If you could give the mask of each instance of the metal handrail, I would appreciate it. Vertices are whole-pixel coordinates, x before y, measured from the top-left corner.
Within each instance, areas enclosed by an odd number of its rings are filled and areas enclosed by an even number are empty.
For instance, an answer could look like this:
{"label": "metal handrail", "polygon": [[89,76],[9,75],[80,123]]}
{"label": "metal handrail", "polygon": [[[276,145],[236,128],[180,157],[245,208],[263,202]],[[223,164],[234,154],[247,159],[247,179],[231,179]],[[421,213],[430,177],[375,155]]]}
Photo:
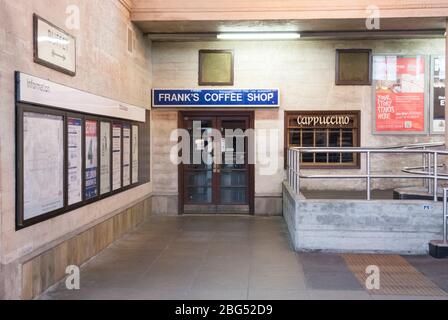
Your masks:
{"label": "metal handrail", "polygon": [[447,229],[448,221],[448,188],[444,188],[443,191],[443,240],[444,244],[448,244],[448,233]]}
{"label": "metal handrail", "polygon": [[[428,184],[428,192],[433,192],[434,201],[438,201],[438,184],[439,180],[448,180],[448,174],[439,172],[439,168],[444,168],[444,166],[438,164],[439,156],[448,156],[448,150],[431,150],[426,148],[444,146],[444,143],[425,143],[403,146],[380,148],[364,148],[360,147],[340,148],[327,148],[295,147],[288,149],[288,159],[287,178],[289,185],[293,188],[295,192],[300,193],[300,179],[366,179],[366,184],[367,200],[371,200],[371,180],[380,178],[383,179],[423,179],[424,184]],[[355,174],[349,175],[345,174],[333,175],[302,175],[300,165],[301,153],[347,153],[366,154],[366,170],[365,174]],[[421,167],[407,167],[402,170],[404,174],[400,175],[384,174],[372,174],[371,169],[371,154],[422,154],[423,164]],[[429,183],[432,179],[433,184]]]}

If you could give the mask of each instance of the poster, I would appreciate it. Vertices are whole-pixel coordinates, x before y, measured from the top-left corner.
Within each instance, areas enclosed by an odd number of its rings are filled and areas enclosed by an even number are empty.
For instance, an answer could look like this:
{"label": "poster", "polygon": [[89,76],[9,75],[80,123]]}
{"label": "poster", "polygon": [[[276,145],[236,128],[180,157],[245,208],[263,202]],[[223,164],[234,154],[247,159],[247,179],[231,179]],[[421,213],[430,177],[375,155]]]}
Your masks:
{"label": "poster", "polygon": [[122,136],[121,129],[121,125],[119,124],[114,124],[113,127],[113,141],[112,146],[113,154],[112,158],[113,164],[112,168],[113,182],[113,191],[115,191],[121,188],[121,167],[122,169],[121,162],[121,134]]}
{"label": "poster", "polygon": [[78,203],[82,201],[82,120],[78,118],[67,118],[68,144],[68,206]]}
{"label": "poster", "polygon": [[100,188],[100,194],[103,195],[109,193],[111,190],[111,183],[110,179],[111,167],[111,124],[108,122],[101,122],[100,127]]}
{"label": "poster", "polygon": [[86,120],[85,125],[85,188],[85,199],[88,200],[94,198],[98,195],[97,179],[98,161],[98,143],[97,122],[90,120]]}
{"label": "poster", "polygon": [[25,182],[23,188],[23,204],[24,206],[23,219],[28,220],[64,207],[64,121],[62,116],[57,116],[27,112],[23,114],[23,178]]}
{"label": "poster", "polygon": [[130,125],[124,125],[123,128],[123,186],[125,187],[130,185],[131,183],[131,176],[130,178],[131,172],[131,129]]}
{"label": "poster", "polygon": [[134,184],[139,182],[139,132],[139,128],[137,125],[133,125],[132,128],[132,183]]}
{"label": "poster", "polygon": [[375,118],[376,122],[375,127],[375,132],[412,132],[416,133],[425,131],[425,58],[422,56],[374,56],[375,103]]}
{"label": "poster", "polygon": [[438,56],[433,59],[432,68],[433,68],[432,91],[433,123],[433,132],[438,133],[445,133],[445,82],[446,73],[445,56]]}

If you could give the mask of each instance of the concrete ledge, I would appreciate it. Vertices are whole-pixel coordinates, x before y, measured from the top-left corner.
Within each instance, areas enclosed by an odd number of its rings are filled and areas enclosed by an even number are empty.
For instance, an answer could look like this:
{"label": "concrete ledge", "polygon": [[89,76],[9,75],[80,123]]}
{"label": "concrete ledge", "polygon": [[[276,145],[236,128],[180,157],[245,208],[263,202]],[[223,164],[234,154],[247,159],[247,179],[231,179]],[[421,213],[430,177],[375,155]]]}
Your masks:
{"label": "concrete ledge", "polygon": [[433,239],[442,238],[442,204],[429,201],[404,201],[382,200],[377,201],[355,200],[308,200],[301,196],[296,195],[288,185],[284,183],[283,188],[284,203],[283,208],[285,220],[295,249],[299,251],[308,251],[363,252],[397,253],[406,254],[428,254],[428,243]]}

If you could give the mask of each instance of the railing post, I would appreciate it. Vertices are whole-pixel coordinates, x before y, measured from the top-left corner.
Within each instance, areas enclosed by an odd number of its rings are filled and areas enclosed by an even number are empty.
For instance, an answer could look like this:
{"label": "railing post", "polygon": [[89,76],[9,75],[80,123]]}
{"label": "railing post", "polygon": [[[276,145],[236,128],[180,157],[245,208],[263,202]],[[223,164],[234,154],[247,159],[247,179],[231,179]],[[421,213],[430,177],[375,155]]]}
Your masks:
{"label": "railing post", "polygon": [[297,194],[301,195],[300,194],[300,165],[301,157],[300,150],[297,150],[297,157],[296,161],[297,165]]}
{"label": "railing post", "polygon": [[297,177],[296,164],[297,150],[293,150],[293,160],[292,158],[293,166],[293,188],[296,193],[297,193]]}
{"label": "railing post", "polygon": [[446,188],[444,188],[443,193],[443,239],[444,243],[447,244],[448,242],[447,224],[448,222],[448,210],[447,206],[448,200],[447,202],[448,189]]}
{"label": "railing post", "polygon": [[437,190],[438,188],[438,165],[437,167],[438,159],[438,155],[437,151],[434,151],[433,155],[434,171],[434,182],[433,189],[434,195],[434,201],[437,202],[438,200]]}
{"label": "railing post", "polygon": [[[427,154],[424,152],[426,151],[426,147],[424,145],[423,149],[422,158],[422,164],[423,172],[425,172],[426,174],[427,166],[426,162]],[[427,179],[423,179],[423,188],[427,187],[428,180]]]}
{"label": "railing post", "polygon": [[432,163],[431,153],[428,153],[427,156],[428,175],[428,182],[427,180],[428,188],[428,194],[429,194],[433,193],[433,189],[432,191],[433,185],[431,182],[432,182],[429,177],[432,176],[433,176],[433,172]]}
{"label": "railing post", "polygon": [[366,185],[367,191],[367,200],[370,201],[371,199],[371,154],[369,150],[366,155],[367,169],[367,187]]}

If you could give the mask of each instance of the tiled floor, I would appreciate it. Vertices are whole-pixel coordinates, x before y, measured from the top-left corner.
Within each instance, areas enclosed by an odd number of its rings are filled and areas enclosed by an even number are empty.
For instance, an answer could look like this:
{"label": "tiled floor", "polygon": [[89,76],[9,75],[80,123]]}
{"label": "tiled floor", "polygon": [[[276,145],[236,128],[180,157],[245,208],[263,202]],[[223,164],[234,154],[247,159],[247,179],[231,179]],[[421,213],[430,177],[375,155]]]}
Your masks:
{"label": "tiled floor", "polygon": [[[340,255],[319,253],[296,253],[291,249],[285,225],[282,218],[270,218],[225,216],[185,216],[176,218],[153,217],[136,231],[118,241],[84,266],[81,273],[81,289],[77,291],[67,291],[64,282],[42,294],[41,299],[210,299],[222,300],[247,299],[253,300],[276,299],[300,300],[307,299],[377,299],[382,297],[371,294],[361,286]],[[408,261],[423,274],[445,291],[448,290],[448,260],[438,261],[428,257],[408,257]],[[425,297],[385,296],[384,299],[405,299],[428,298],[446,299],[446,297]]]}

